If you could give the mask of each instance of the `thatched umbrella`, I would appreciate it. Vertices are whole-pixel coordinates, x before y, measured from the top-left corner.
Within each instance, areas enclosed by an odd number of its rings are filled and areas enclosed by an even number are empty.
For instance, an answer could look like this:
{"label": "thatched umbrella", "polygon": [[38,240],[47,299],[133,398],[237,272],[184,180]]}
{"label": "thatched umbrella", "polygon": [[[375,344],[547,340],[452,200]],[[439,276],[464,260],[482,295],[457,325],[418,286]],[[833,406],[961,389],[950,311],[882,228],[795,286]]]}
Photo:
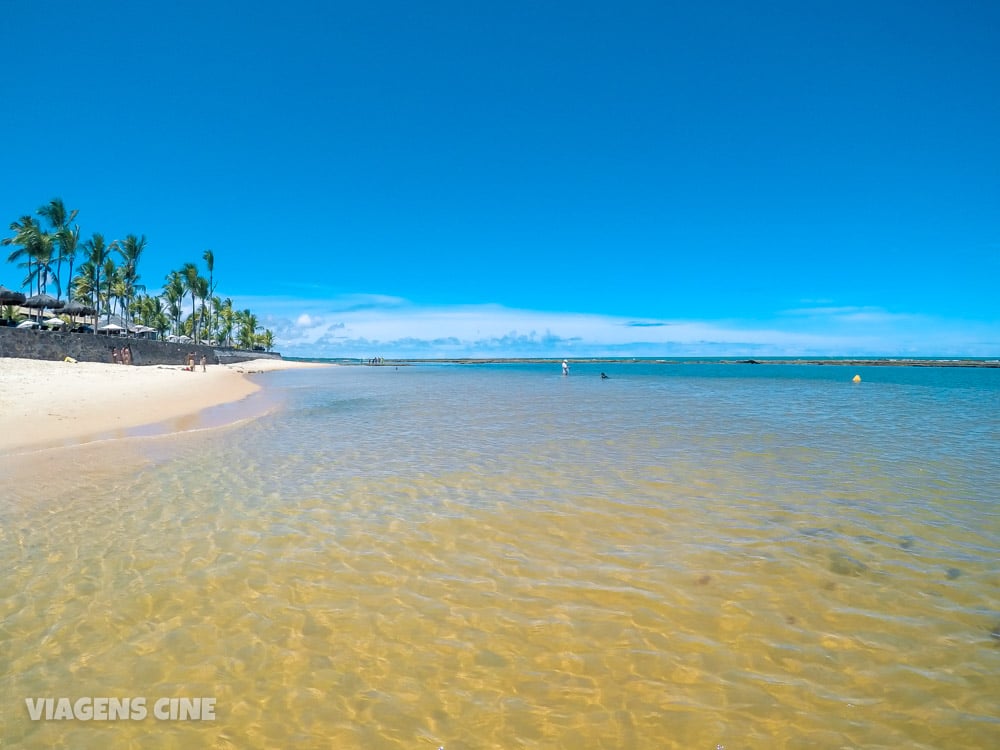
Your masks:
{"label": "thatched umbrella", "polygon": [[94,315],[96,311],[91,307],[77,300],[70,300],[61,308],[60,312],[65,315],[68,315],[74,318]]}
{"label": "thatched umbrella", "polygon": [[85,316],[94,314],[94,309],[76,300],[72,300],[64,304],[64,305],[61,309],[61,313],[73,316]]}
{"label": "thatched umbrella", "polygon": [[0,286],[0,306],[5,305],[20,305],[24,303],[26,299],[25,294],[11,290],[1,285]]}
{"label": "thatched umbrella", "polygon": [[39,321],[40,323],[41,311],[45,309],[59,309],[63,307],[65,303],[50,295],[46,294],[38,294],[27,298],[22,304],[25,307],[31,308],[39,310]]}
{"label": "thatched umbrella", "polygon": [[31,308],[44,309],[59,309],[63,307],[65,303],[48,294],[38,294],[24,299],[23,306]]}

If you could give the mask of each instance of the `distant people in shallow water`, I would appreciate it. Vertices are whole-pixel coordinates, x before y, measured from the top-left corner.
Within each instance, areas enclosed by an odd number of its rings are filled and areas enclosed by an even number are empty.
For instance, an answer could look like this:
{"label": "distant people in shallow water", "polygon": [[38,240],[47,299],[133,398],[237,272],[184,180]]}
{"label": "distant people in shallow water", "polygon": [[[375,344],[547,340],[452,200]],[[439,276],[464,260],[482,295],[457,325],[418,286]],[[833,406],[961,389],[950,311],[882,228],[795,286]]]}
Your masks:
{"label": "distant people in shallow water", "polygon": [[567,360],[564,359],[562,363],[562,375],[566,377],[569,373],[569,366]]}

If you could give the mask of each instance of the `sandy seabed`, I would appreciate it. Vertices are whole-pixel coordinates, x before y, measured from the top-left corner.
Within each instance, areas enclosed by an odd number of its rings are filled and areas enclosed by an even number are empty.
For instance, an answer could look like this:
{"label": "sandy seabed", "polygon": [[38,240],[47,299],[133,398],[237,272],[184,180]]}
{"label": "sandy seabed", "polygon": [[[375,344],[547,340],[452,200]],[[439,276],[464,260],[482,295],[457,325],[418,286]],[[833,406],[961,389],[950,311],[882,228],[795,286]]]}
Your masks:
{"label": "sandy seabed", "polygon": [[320,364],[269,359],[222,365],[197,366],[192,373],[181,366],[129,366],[104,363],[52,361],[0,357],[0,456],[40,448],[83,443],[102,435],[166,421],[199,412],[210,407],[242,400],[259,390],[260,386],[244,375],[272,370],[324,366]]}

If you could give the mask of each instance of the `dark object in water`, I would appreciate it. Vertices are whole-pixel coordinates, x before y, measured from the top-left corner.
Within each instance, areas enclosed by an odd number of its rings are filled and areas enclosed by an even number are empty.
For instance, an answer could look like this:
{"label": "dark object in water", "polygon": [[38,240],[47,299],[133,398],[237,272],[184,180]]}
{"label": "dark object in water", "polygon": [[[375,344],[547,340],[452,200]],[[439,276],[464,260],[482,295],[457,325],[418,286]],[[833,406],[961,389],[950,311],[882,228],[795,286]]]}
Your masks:
{"label": "dark object in water", "polygon": [[702,576],[696,580],[696,584],[702,586],[709,584],[711,581],[711,576],[706,574]]}
{"label": "dark object in water", "polygon": [[947,569],[946,573],[946,577],[950,580],[954,580],[958,578],[962,575],[962,571],[960,569],[953,567]]}
{"label": "dark object in water", "polygon": [[607,379],[609,379],[609,377],[606,373],[602,372],[601,374],[601,378],[602,380]]}
{"label": "dark object in water", "polygon": [[862,562],[846,554],[840,552],[836,552],[830,555],[830,571],[838,575],[853,576],[859,576],[865,574],[868,570],[868,566]]}
{"label": "dark object in water", "polygon": [[905,536],[900,539],[900,548],[907,550],[911,549],[914,545],[915,541],[914,537],[910,536]]}
{"label": "dark object in water", "polygon": [[999,642],[1000,642],[1000,623],[997,623],[993,629],[990,634],[991,638]]}

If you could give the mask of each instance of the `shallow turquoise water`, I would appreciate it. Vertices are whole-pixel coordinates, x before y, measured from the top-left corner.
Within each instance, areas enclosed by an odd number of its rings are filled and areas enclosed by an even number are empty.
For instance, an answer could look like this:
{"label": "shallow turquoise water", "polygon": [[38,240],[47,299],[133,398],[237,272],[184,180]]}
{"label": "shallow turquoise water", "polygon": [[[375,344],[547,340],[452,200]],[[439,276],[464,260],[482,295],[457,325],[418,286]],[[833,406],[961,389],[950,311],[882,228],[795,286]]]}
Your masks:
{"label": "shallow turquoise water", "polygon": [[[999,736],[1000,600],[1000,477],[1000,370],[767,365],[604,364],[574,364],[567,379],[552,365],[354,367],[262,375],[280,410],[238,427],[61,452],[44,494],[19,482],[0,505],[2,535],[0,733],[7,747],[165,747],[564,748],[991,747]],[[217,714],[212,721],[31,721],[24,697],[64,696],[214,696]]]}

